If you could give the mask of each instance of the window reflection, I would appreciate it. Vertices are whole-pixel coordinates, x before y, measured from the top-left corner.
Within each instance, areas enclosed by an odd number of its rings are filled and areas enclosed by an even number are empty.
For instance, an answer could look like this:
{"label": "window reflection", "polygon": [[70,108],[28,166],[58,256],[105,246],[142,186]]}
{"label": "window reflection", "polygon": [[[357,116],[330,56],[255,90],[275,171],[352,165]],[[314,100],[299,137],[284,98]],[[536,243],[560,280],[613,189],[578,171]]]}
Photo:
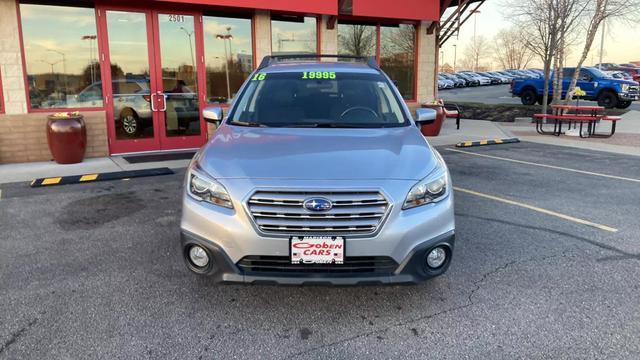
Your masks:
{"label": "window reflection", "polygon": [[285,17],[273,16],[271,24],[272,29],[272,54],[276,55],[292,53],[317,53],[317,30],[315,17]]}
{"label": "window reflection", "polygon": [[108,10],[106,14],[109,44],[110,70],[112,81],[113,113],[117,139],[142,138],[150,138],[154,136],[154,132],[151,106],[149,65],[146,24],[146,14],[137,12],[114,11]]}
{"label": "window reflection", "polygon": [[165,127],[167,136],[199,135],[201,131],[199,109],[197,75],[195,59],[195,21],[193,16],[169,14],[158,14],[161,61],[162,69],[162,86],[165,96]]}
{"label": "window reflection", "polygon": [[397,85],[399,90],[405,99],[414,99],[414,80],[415,42],[415,27],[412,25],[403,25],[396,26],[381,26],[380,31],[381,42],[380,57],[380,66]]}
{"label": "window reflection", "polygon": [[100,82],[100,65],[98,58],[95,12],[93,8],[68,7],[44,5],[20,4],[20,10],[31,108],[103,107],[102,94],[93,88],[88,92],[83,91]]}
{"label": "window reflection", "polygon": [[251,20],[242,18],[216,17],[204,16],[204,39],[205,49],[207,100],[212,103],[230,103],[242,84],[253,70],[253,60],[251,26]]}
{"label": "window reflection", "polygon": [[377,43],[376,26],[374,25],[358,24],[340,23],[338,26],[338,52],[339,54],[359,56],[375,56]]}

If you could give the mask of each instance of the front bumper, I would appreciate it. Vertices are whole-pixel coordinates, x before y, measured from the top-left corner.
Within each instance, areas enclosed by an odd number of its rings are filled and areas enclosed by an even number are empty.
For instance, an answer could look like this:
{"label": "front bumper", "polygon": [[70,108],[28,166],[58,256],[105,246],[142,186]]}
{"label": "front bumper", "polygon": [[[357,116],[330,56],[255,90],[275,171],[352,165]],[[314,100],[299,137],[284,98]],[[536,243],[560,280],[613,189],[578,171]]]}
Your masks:
{"label": "front bumper", "polygon": [[637,94],[639,93],[619,93],[618,96],[620,100],[627,101],[635,101],[640,100],[640,95]]}
{"label": "front bumper", "polygon": [[[210,241],[201,238],[188,232],[182,231],[181,236],[182,249],[185,254],[192,245],[199,245],[207,250],[211,259],[210,265],[205,272],[197,271],[185,257],[186,264],[192,270],[212,277],[214,282],[223,283],[270,284],[289,285],[369,285],[392,284],[414,284],[442,274],[446,271],[451,261],[451,255],[453,251],[455,236],[453,231],[446,233],[422,243],[413,248],[402,262],[391,272],[387,274],[347,273],[298,273],[291,271],[282,271],[256,272],[244,271],[238,264],[233,262],[224,250],[219,246]],[[426,256],[430,250],[437,246],[444,246],[448,251],[448,259],[442,267],[436,270],[432,270],[426,266]]]}

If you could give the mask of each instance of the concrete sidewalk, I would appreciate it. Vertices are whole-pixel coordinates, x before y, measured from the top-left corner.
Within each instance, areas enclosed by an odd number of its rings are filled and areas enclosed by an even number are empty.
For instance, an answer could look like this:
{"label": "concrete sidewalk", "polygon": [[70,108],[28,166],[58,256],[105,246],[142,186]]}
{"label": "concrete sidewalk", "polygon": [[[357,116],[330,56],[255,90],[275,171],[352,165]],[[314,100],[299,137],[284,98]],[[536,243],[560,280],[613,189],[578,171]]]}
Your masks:
{"label": "concrete sidewalk", "polygon": [[455,120],[453,119],[447,119],[443,124],[443,126],[439,135],[435,137],[426,137],[431,145],[436,146],[451,145],[466,141],[472,141],[512,137],[509,133],[505,132],[497,123],[489,121],[461,119],[461,125],[459,130],[456,129]]}
{"label": "concrete sidewalk", "polygon": [[[631,110],[622,116],[622,120],[618,121],[615,134],[609,138],[587,138],[573,137],[564,135],[560,136],[540,135],[535,130],[535,125],[526,119],[520,122],[510,123],[495,123],[500,129],[511,137],[517,137],[523,141],[545,144],[608,152],[629,155],[640,156],[640,111]],[[607,122],[601,122],[598,126],[598,132],[603,133],[609,133],[611,125]],[[551,127],[554,125],[547,125]]]}

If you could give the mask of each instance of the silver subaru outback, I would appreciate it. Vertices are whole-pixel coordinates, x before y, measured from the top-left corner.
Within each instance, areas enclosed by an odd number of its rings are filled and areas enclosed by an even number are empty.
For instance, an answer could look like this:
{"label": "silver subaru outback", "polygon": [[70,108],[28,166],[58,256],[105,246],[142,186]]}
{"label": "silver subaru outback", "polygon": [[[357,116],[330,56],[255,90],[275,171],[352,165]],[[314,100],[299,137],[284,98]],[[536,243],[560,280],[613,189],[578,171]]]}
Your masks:
{"label": "silver subaru outback", "polygon": [[[195,154],[186,174],[181,225],[181,243],[187,267],[195,273],[209,275],[217,282],[346,285],[392,283],[415,283],[444,273],[451,263],[455,230],[452,186],[448,169],[441,156],[422,136],[418,126],[435,121],[435,110],[418,108],[413,117],[394,85],[372,59],[356,58],[344,62],[346,56],[267,56],[245,83],[226,115],[221,108],[206,108],[204,118],[219,125],[214,137]],[[338,58],[334,61],[318,61],[318,57]]]}

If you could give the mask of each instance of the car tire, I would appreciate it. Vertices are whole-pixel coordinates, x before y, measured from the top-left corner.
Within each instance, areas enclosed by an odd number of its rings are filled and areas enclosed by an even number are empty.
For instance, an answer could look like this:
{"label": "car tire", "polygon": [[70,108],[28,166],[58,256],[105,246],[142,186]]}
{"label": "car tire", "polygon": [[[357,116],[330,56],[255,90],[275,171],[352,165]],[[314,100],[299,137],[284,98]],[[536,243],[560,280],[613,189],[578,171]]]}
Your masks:
{"label": "car tire", "polygon": [[526,88],[521,94],[521,101],[523,105],[528,105],[528,106],[536,104],[538,95],[537,94],[535,90],[530,88]]}
{"label": "car tire", "polygon": [[603,91],[598,97],[597,99],[598,105],[606,108],[609,109],[617,107],[618,101],[617,94],[611,91]]}
{"label": "car tire", "polygon": [[120,124],[122,131],[124,135],[130,138],[138,137],[142,129],[142,127],[137,114],[133,109],[128,108],[121,111],[120,116]]}
{"label": "car tire", "polygon": [[632,102],[633,101],[619,101],[616,106],[616,108],[621,109],[625,109],[631,106]]}

